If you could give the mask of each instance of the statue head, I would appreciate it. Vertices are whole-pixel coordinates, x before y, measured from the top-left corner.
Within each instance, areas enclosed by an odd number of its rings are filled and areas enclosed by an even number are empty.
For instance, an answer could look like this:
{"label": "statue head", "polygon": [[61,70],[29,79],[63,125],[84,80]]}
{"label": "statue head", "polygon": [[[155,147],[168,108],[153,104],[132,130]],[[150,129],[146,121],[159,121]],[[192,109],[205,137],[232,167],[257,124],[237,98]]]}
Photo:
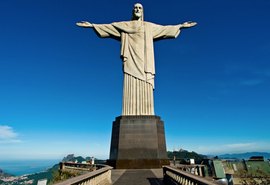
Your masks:
{"label": "statue head", "polygon": [[138,3],[136,3],[135,5],[134,3],[133,11],[132,20],[139,20],[143,21],[143,15],[144,11],[143,13],[143,8],[142,4]]}

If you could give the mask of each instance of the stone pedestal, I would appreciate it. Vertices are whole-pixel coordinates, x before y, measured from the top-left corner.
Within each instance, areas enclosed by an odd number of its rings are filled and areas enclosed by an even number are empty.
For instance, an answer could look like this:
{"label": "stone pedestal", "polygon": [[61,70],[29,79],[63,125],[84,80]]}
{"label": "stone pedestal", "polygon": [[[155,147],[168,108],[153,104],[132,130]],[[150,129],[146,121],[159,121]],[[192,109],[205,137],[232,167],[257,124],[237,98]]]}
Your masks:
{"label": "stone pedestal", "polygon": [[112,134],[110,154],[110,159],[108,162],[109,164],[118,169],[140,169],[155,168],[159,168],[163,165],[169,164],[169,161],[167,157],[166,146],[165,138],[164,125],[163,121],[157,116],[119,116],[113,123]]}

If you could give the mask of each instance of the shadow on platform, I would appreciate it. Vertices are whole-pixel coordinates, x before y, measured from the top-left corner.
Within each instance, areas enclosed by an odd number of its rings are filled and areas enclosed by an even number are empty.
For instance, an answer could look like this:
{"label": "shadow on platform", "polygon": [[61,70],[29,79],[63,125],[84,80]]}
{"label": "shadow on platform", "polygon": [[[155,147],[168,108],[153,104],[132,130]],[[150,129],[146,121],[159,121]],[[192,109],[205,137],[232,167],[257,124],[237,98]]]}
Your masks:
{"label": "shadow on platform", "polygon": [[124,170],[112,170],[112,183],[115,185],[163,185],[162,179],[163,181],[162,169],[130,169],[126,170],[122,169]]}

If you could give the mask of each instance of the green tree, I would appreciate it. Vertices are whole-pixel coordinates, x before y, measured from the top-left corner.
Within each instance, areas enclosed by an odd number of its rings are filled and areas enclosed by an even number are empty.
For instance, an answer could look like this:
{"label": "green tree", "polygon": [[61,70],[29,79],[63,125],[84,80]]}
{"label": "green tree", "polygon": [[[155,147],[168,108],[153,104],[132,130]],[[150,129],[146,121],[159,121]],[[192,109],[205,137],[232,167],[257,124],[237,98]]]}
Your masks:
{"label": "green tree", "polygon": [[66,171],[54,170],[52,173],[52,178],[50,182],[47,184],[51,185],[55,183],[63,181],[80,175],[82,174],[80,172],[70,171]]}

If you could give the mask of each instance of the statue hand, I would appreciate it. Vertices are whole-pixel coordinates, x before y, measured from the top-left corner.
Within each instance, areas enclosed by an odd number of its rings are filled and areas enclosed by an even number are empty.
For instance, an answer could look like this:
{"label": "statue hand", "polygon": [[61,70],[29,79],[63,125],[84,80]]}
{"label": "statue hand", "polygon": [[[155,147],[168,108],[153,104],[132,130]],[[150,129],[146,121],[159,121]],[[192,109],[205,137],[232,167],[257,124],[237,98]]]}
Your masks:
{"label": "statue hand", "polygon": [[194,26],[198,24],[196,22],[188,21],[189,22],[182,23],[180,27],[181,28],[189,28]]}
{"label": "statue hand", "polygon": [[89,28],[93,27],[93,24],[86,21],[83,21],[76,23],[76,25],[82,27]]}

